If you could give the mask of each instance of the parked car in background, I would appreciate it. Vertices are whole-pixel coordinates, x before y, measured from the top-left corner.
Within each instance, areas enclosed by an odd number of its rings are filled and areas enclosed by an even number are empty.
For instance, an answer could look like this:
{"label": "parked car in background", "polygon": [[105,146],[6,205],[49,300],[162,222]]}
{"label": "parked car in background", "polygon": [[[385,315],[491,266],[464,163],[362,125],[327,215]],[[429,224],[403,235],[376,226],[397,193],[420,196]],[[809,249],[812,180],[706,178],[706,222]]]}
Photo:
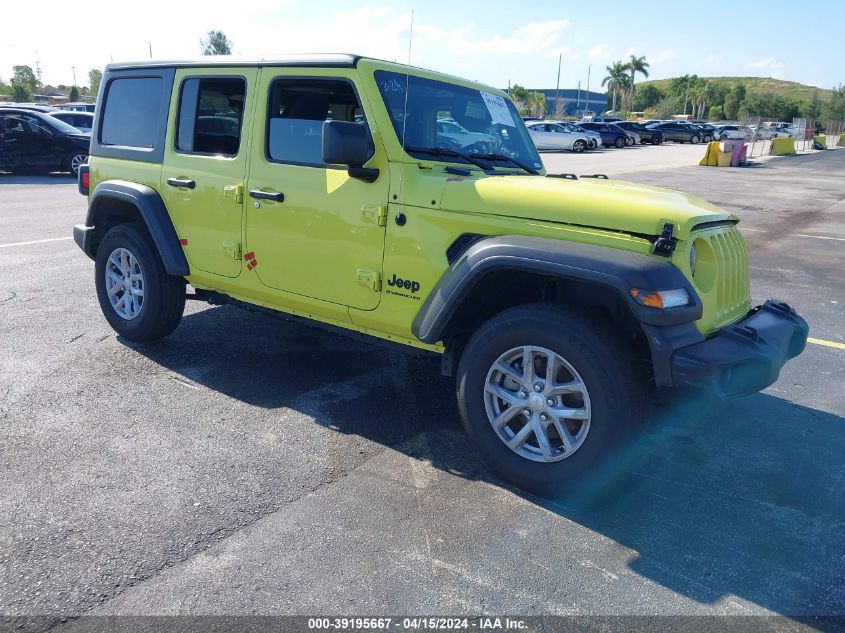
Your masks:
{"label": "parked car in background", "polygon": [[471,132],[452,119],[448,118],[437,119],[437,140],[446,148],[465,152],[486,154],[496,151],[495,136],[481,132]]}
{"label": "parked car in background", "polygon": [[641,138],[640,143],[649,143],[657,145],[661,143],[663,139],[662,133],[656,130],[651,129],[638,122],[632,121],[623,121],[615,123],[615,125],[630,133],[636,134]]}
{"label": "parked car in background", "polygon": [[716,126],[714,132],[715,138],[722,140],[744,140],[748,138],[749,134],[749,130],[743,126],[735,125],[722,125],[720,126]]}
{"label": "parked car in background", "polygon": [[586,134],[577,130],[572,126],[565,125],[556,121],[532,121],[526,123],[528,131],[538,150],[570,150],[577,153],[583,152],[589,148],[589,140]]}
{"label": "parked car in background", "polygon": [[90,144],[90,134],[82,133],[76,128],[45,113],[25,109],[0,107],[0,170],[11,172],[34,170],[45,172],[62,170],[78,174],[79,167],[86,162]]}
{"label": "parked car in background", "polygon": [[641,137],[635,132],[627,130],[623,128],[618,125],[619,122],[612,122],[606,124],[613,129],[620,130],[626,134],[626,144],[630,146],[630,145],[641,144],[642,142]]}
{"label": "parked car in background", "polygon": [[581,122],[584,123],[602,123],[615,122],[624,120],[618,117],[611,115],[594,115],[590,116],[586,116],[582,117]]}
{"label": "parked car in background", "polygon": [[687,123],[688,126],[694,129],[701,131],[702,135],[702,140],[705,142],[712,142],[715,138],[715,127],[707,123],[700,124],[690,122],[692,123]]}
{"label": "parked car in background", "polygon": [[56,107],[59,109],[68,111],[87,112],[93,113],[95,110],[95,105],[97,105],[93,103],[79,102],[70,102]]}
{"label": "parked car in background", "polygon": [[8,107],[27,110],[41,112],[51,112],[57,109],[49,105],[34,103],[2,103],[0,107]]}
{"label": "parked car in background", "polygon": [[795,125],[791,123],[783,122],[767,122],[757,126],[754,135],[754,140],[768,140],[780,137],[794,137],[797,132]]}
{"label": "parked car in background", "polygon": [[702,130],[695,128],[684,122],[663,122],[663,123],[648,125],[649,129],[660,132],[663,136],[663,139],[681,143],[689,142],[696,145],[704,140],[704,134]]}
{"label": "parked car in background", "polygon": [[613,128],[607,123],[584,122],[577,125],[581,128],[594,131],[599,133],[601,137],[602,146],[621,148],[626,146],[628,137],[627,133],[620,128]]}
{"label": "parked car in background", "polygon": [[94,118],[94,114],[90,112],[63,110],[48,113],[49,115],[70,125],[82,132],[89,133],[92,131]]}
{"label": "parked car in background", "polygon": [[602,143],[601,137],[600,133],[594,130],[589,130],[581,127],[580,123],[564,123],[568,126],[575,132],[586,134],[588,141],[588,149],[592,150],[603,144]]}

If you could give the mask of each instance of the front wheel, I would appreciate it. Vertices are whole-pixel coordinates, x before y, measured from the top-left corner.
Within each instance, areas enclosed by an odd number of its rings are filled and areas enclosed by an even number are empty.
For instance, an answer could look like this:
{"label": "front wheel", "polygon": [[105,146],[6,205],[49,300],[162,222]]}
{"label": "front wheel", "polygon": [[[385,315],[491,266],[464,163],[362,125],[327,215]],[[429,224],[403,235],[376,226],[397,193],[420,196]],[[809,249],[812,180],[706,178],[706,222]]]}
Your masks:
{"label": "front wheel", "polygon": [[135,224],[120,224],[108,230],[98,248],[95,267],[95,279],[98,298],[102,312],[113,329],[119,334],[130,340],[142,342],[156,340],[169,334],[175,329],[181,319],[185,303],[185,279],[168,275],[165,270],[154,244],[143,226]]}
{"label": "front wheel", "polygon": [[694,144],[698,144],[700,141],[700,137],[697,135],[692,135],[690,138],[690,143]]}
{"label": "front wheel", "polygon": [[625,147],[626,143],[626,139],[622,137],[618,137],[615,142],[615,147],[617,148],[621,148]]}
{"label": "front wheel", "polygon": [[580,153],[586,150],[586,145],[585,141],[579,139],[574,142],[572,147],[572,151],[576,153]]}
{"label": "front wheel", "polygon": [[661,141],[663,140],[661,135],[657,134],[652,137],[651,143],[654,145],[659,145],[663,142]]}
{"label": "front wheel", "polygon": [[462,355],[458,371],[457,396],[463,426],[470,440],[490,467],[500,476],[529,491],[552,496],[611,453],[613,448],[645,415],[647,398],[644,381],[638,378],[637,363],[630,345],[589,315],[550,304],[528,304],[507,310],[489,320],[476,331]]}

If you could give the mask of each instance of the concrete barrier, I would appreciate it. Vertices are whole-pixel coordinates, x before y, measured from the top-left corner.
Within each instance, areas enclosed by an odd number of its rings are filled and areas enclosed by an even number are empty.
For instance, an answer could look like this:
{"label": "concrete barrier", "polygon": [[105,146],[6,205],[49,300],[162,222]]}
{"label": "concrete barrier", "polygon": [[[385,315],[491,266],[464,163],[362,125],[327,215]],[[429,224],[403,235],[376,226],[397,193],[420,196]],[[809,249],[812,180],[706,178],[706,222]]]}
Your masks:
{"label": "concrete barrier", "polygon": [[771,154],[780,156],[787,155],[796,154],[794,139],[790,137],[781,137],[772,139],[771,146]]}

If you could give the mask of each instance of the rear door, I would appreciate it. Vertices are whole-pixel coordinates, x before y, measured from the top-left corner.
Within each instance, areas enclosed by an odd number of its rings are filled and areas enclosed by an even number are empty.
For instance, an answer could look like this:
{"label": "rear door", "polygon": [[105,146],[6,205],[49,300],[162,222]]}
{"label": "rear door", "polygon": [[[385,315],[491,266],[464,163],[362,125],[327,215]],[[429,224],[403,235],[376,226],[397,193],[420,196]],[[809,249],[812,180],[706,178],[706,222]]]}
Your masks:
{"label": "rear door", "polygon": [[210,69],[180,69],[175,73],[160,190],[191,267],[210,273],[227,277],[236,277],[241,273],[243,196],[248,163],[249,135],[245,133],[254,99],[257,68],[226,67]]}

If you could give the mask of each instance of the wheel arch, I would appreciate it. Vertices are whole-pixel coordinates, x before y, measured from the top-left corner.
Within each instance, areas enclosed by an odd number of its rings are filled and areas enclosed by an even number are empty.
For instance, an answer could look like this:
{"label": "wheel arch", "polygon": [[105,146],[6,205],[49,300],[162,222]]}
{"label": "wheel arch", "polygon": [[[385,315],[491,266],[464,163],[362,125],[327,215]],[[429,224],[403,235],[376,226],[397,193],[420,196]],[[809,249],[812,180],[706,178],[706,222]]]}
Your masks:
{"label": "wheel arch", "polygon": [[142,222],[152,238],[167,273],[174,276],[187,276],[189,272],[189,265],[182,249],[175,229],[162,199],[154,189],[146,185],[129,181],[109,180],[98,184],[90,198],[86,223],[91,235],[90,239],[85,240],[84,250],[89,257],[94,258],[100,242],[108,229],[117,224],[131,222]]}
{"label": "wheel arch", "polygon": [[[672,264],[644,255],[605,247],[544,238],[503,236],[483,239],[471,245],[450,267],[429,295],[414,319],[411,330],[422,342],[431,343],[442,341],[459,353],[464,343],[478,325],[500,311],[520,304],[546,301],[597,310],[619,328],[637,335],[652,344],[643,326],[667,326],[693,322],[702,316],[702,303],[682,273]],[[630,288],[661,290],[683,288],[690,294],[692,303],[688,306],[666,310],[658,310],[638,305],[630,295]]]}

